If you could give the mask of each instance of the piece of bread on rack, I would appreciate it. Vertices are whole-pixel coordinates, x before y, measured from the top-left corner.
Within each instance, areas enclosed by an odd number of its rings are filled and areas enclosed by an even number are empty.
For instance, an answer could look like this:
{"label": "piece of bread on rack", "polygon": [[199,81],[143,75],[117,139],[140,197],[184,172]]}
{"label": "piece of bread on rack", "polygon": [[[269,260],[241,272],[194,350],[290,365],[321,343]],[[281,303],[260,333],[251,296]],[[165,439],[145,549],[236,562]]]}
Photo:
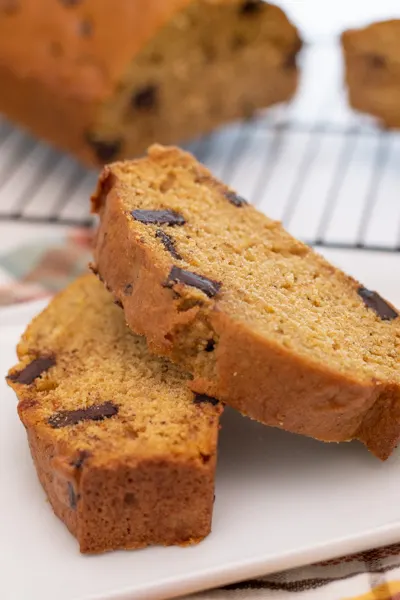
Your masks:
{"label": "piece of bread on rack", "polygon": [[23,3],[5,2],[0,8],[0,111],[35,134],[72,153],[89,164],[98,164],[143,153],[149,144],[177,142],[208,131],[225,122],[251,116],[256,110],[291,98],[296,88],[298,77],[296,57],[301,45],[297,30],[278,7],[258,0],[116,0],[112,4],[108,0],[27,0]]}
{"label": "piece of bread on rack", "polygon": [[342,42],[345,64],[345,77],[347,86],[349,102],[354,109],[377,117],[383,126],[390,128],[400,128],[400,19],[378,22],[361,29],[354,29],[346,31],[342,34]]}

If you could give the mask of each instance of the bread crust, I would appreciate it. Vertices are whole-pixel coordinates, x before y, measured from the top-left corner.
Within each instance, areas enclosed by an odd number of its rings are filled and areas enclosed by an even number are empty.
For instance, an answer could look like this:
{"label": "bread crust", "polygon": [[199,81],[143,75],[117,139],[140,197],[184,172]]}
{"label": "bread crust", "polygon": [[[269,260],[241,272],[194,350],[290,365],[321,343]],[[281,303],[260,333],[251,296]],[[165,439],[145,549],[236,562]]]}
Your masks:
{"label": "bread crust", "polygon": [[[88,458],[80,469],[73,466],[78,457],[66,448],[60,449],[57,443],[25,418],[23,410],[19,409],[20,417],[26,428],[31,453],[39,480],[55,513],[65,524],[78,541],[81,553],[95,554],[120,549],[137,549],[152,545],[179,545],[184,546],[198,543],[210,533],[214,498],[214,476],[216,464],[215,453],[205,465],[193,460],[175,459],[170,456],[142,460],[98,466]],[[75,494],[76,506],[71,506],[71,494]]]}

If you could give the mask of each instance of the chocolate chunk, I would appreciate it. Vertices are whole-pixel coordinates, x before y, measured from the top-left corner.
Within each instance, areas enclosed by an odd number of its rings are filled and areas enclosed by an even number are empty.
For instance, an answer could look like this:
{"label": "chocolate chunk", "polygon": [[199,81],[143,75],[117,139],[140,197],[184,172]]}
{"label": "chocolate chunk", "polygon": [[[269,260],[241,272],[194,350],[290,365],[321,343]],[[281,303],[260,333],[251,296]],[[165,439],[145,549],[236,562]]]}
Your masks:
{"label": "chocolate chunk", "polygon": [[262,0],[246,0],[242,5],[240,8],[240,14],[244,14],[249,15],[257,13],[261,8],[263,3]]}
{"label": "chocolate chunk", "polygon": [[360,295],[364,302],[367,307],[372,309],[383,320],[392,320],[398,317],[400,315],[376,292],[363,287],[358,288],[358,294]]}
{"label": "chocolate chunk", "polygon": [[89,37],[92,35],[94,26],[93,25],[93,21],[89,19],[85,19],[80,22],[79,30],[80,34],[84,37]]}
{"label": "chocolate chunk", "polygon": [[76,458],[70,463],[73,467],[77,469],[81,469],[83,465],[84,462],[89,458],[91,454],[89,451],[83,450],[84,451],[79,451],[79,452]]}
{"label": "chocolate chunk", "polygon": [[284,60],[283,65],[284,69],[295,69],[297,65],[297,56],[298,52],[297,50],[289,53]]}
{"label": "chocolate chunk", "polygon": [[162,230],[158,229],[156,232],[156,237],[161,241],[165,248],[171,255],[174,259],[180,260],[182,259],[181,255],[176,251],[175,244],[174,240]]}
{"label": "chocolate chunk", "polygon": [[18,0],[0,0],[0,11],[7,15],[11,15],[17,13],[20,8],[20,1]]}
{"label": "chocolate chunk", "polygon": [[92,405],[86,408],[74,410],[64,410],[53,414],[48,420],[50,426],[56,429],[72,425],[75,425],[81,422],[90,420],[99,421],[112,417],[118,413],[119,407],[115,405],[112,402],[108,401],[99,405]]}
{"label": "chocolate chunk", "polygon": [[124,290],[124,295],[129,296],[133,295],[132,294],[133,288],[132,284],[126,284]]}
{"label": "chocolate chunk", "polygon": [[56,361],[55,357],[51,356],[43,356],[35,359],[25,367],[22,371],[9,375],[8,378],[11,381],[22,384],[27,385],[31,384],[35,379],[55,365]]}
{"label": "chocolate chunk", "polygon": [[206,344],[205,350],[206,352],[210,352],[214,351],[216,343],[215,344],[215,340],[211,339],[207,341],[207,346]]}
{"label": "chocolate chunk", "polygon": [[233,191],[229,191],[224,193],[224,196],[228,199],[230,203],[237,207],[240,207],[248,205],[248,203],[245,199],[234,192]]}
{"label": "chocolate chunk", "polygon": [[155,224],[160,225],[165,224],[171,226],[179,226],[184,225],[186,221],[183,216],[176,212],[171,210],[147,210],[137,209],[130,212],[134,219],[144,224]]}
{"label": "chocolate chunk", "polygon": [[194,400],[193,399],[194,404],[198,404],[209,403],[213,405],[214,406],[218,405],[219,401],[216,399],[212,397],[208,396],[204,394],[196,394]]}
{"label": "chocolate chunk", "polygon": [[94,151],[95,154],[98,161],[102,163],[111,161],[116,158],[120,151],[122,147],[122,139],[108,140],[102,140],[94,138],[90,132],[87,136],[87,141]]}
{"label": "chocolate chunk", "polygon": [[124,503],[128,505],[133,505],[137,503],[137,501],[136,496],[132,493],[129,492],[125,494],[124,499]]}
{"label": "chocolate chunk", "polygon": [[132,100],[132,106],[137,109],[144,111],[148,111],[156,107],[158,103],[158,90],[156,85],[149,85],[134,93]]}
{"label": "chocolate chunk", "polygon": [[211,457],[211,455],[200,452],[200,456],[203,463],[206,464],[210,461]]}
{"label": "chocolate chunk", "polygon": [[189,271],[173,266],[169,274],[167,281],[164,285],[167,287],[171,288],[176,284],[181,283],[198,289],[211,298],[218,294],[221,287],[221,283]]}
{"label": "chocolate chunk", "polygon": [[382,69],[386,67],[386,60],[384,56],[377,54],[376,54],[371,53],[366,55],[366,59],[370,67],[374,68],[375,69]]}
{"label": "chocolate chunk", "polygon": [[79,497],[76,493],[74,488],[70,481],[69,483],[68,481],[68,494],[69,502],[71,509],[76,510]]}

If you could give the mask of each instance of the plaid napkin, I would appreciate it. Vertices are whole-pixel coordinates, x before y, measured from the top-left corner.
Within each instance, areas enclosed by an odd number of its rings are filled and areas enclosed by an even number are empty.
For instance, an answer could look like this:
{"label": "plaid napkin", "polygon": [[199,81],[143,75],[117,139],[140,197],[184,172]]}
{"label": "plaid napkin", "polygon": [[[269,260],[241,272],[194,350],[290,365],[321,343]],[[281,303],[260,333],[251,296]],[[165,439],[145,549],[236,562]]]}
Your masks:
{"label": "plaid napkin", "polygon": [[[197,594],[192,598],[199,600],[288,600],[293,597],[300,600],[400,600],[400,544],[375,550],[282,573],[225,586],[218,589]],[[0,227],[0,307],[50,296],[64,287],[79,274],[86,270],[90,255],[92,230],[75,229],[59,226],[45,226],[2,223]]]}
{"label": "plaid napkin", "polygon": [[87,269],[87,265],[90,259],[92,231],[87,229],[72,229],[59,226],[51,227],[47,226],[23,225],[10,223],[0,225],[0,307],[21,302],[40,299],[51,295],[63,288],[72,280]]}

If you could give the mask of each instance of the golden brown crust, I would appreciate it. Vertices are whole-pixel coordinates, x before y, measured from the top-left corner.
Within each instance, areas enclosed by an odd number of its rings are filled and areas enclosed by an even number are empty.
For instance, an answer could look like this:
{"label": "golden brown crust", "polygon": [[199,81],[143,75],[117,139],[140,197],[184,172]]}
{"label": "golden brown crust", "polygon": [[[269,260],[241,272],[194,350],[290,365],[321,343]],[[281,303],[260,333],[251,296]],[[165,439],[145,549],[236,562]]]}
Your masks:
{"label": "golden brown crust", "polygon": [[[123,305],[127,322],[135,332],[145,335],[151,348],[156,353],[169,356],[195,375],[190,384],[193,390],[215,396],[243,413],[264,423],[327,441],[362,440],[379,458],[386,459],[396,445],[400,436],[399,408],[400,392],[398,382],[376,381],[374,377],[358,375],[350,369],[344,370],[326,361],[296,352],[234,317],[224,301],[224,293],[229,296],[229,288],[222,287],[221,298],[202,299],[202,307],[194,302],[189,308],[165,286],[172,259],[150,244],[150,239],[142,239],[134,221],[128,217],[125,206],[129,193],[129,179],[124,180],[124,173],[129,171],[129,163],[112,165],[104,169],[97,191],[93,198],[93,208],[101,218],[94,251],[95,269],[115,296]],[[159,161],[180,173],[194,173],[197,180],[211,180],[211,175],[187,154],[172,148],[150,148],[148,163]],[[362,304],[358,295],[359,285],[314,254],[317,268],[338,277],[339,286],[343,280],[343,294],[351,292],[355,298],[354,302]],[[215,349],[206,359],[200,357],[204,352],[196,352],[196,344],[201,338],[218,340]],[[282,240],[291,241],[296,254],[311,253],[309,249],[282,233]],[[123,291],[127,281],[132,283],[135,292],[128,296]],[[146,163],[143,159],[131,164],[133,171]],[[168,200],[160,196],[161,205],[168,206]],[[174,286],[175,293],[185,293],[179,286]],[[371,328],[376,318],[368,313]],[[211,184],[217,189],[224,186],[215,181]],[[252,218],[264,220],[258,212]],[[370,335],[366,323],[365,334]],[[185,214],[191,214],[189,205]],[[244,210],[255,211],[250,206]]]}
{"label": "golden brown crust", "polygon": [[[186,545],[198,543],[210,533],[214,498],[214,475],[216,463],[215,454],[203,468],[194,462],[164,458],[142,460],[138,464],[92,467],[89,458],[80,469],[72,467],[73,455],[63,453],[32,426],[26,426],[31,453],[39,479],[54,511],[77,539],[82,553],[98,553],[120,549],[134,549],[154,545]],[[71,493],[77,498],[75,508],[71,507]]]}
{"label": "golden brown crust", "polygon": [[[19,399],[18,413],[27,431],[30,448],[40,481],[56,514],[77,538],[82,552],[100,552],[121,548],[137,548],[153,544],[167,545],[197,543],[210,532],[213,505],[218,423],[222,407],[209,401],[197,402],[185,385],[186,375],[179,373],[174,366],[150,356],[143,341],[126,329],[122,313],[96,279],[90,274],[78,280],[52,301],[49,307],[31,323],[18,346],[19,364],[9,371],[8,382],[15,390]],[[93,405],[102,405],[104,401],[116,409],[102,420],[87,419],[60,425],[60,411],[90,410]],[[45,369],[32,380],[32,366],[38,358],[43,361],[37,370]],[[82,314],[87,314],[82,328]]]}
{"label": "golden brown crust", "polygon": [[[94,135],[97,141],[96,128],[100,112],[111,98],[116,96],[131,62],[175,15],[200,1],[202,11],[212,7],[240,5],[239,0],[119,0],[116,7],[111,10],[109,0],[89,0],[73,2],[62,0],[26,0],[23,5],[16,1],[14,10],[0,9],[0,110],[9,117],[58,146],[71,152],[87,163],[97,164],[106,160],[95,154],[88,140]],[[287,99],[294,93],[297,81],[297,72],[294,67],[290,72],[274,73],[276,91],[272,87],[263,93],[254,90],[254,108]],[[274,43],[282,45],[283,59],[300,48],[300,42],[296,31],[278,8],[271,6],[278,29]],[[221,109],[213,119],[206,117],[202,128],[200,123],[195,130],[188,122],[177,129],[172,139],[206,130],[218,123],[242,115],[228,106],[225,110]],[[146,139],[125,144],[118,156],[122,157],[143,151],[150,141]],[[175,83],[171,74],[170,85],[177,88],[175,103],[179,102],[179,76]],[[240,84],[236,73],[230,81],[233,89]],[[262,56],[259,56],[262,70]]]}
{"label": "golden brown crust", "polygon": [[400,126],[400,51],[398,47],[398,42],[400,34],[400,20],[390,20],[388,21],[378,22],[361,29],[354,29],[343,32],[342,37],[342,45],[345,63],[345,76],[350,104],[355,109],[372,115],[378,118],[384,126],[396,128]]}

